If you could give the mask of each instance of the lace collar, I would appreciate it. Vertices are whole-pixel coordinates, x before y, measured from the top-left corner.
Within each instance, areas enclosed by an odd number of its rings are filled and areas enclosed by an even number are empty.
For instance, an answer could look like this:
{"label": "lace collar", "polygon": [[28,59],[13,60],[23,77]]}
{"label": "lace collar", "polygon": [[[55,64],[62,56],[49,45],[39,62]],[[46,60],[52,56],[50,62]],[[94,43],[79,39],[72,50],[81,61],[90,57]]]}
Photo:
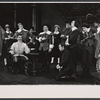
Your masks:
{"label": "lace collar", "polygon": [[54,34],[59,34],[59,31],[55,32],[57,31],[54,31]]}
{"label": "lace collar", "polygon": [[72,31],[76,30],[78,28],[76,27],[72,27]]}

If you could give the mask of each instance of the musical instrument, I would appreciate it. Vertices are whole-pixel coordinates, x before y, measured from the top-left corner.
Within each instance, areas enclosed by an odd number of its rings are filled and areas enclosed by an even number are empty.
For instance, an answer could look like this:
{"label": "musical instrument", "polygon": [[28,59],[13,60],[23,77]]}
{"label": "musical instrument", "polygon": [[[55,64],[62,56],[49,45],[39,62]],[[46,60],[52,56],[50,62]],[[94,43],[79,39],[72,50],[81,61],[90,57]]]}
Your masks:
{"label": "musical instrument", "polygon": [[87,39],[91,38],[97,34],[95,33],[93,34],[89,37],[88,36],[85,38],[81,40],[81,41],[76,44],[70,47],[72,48],[76,46],[78,46],[76,45],[81,43],[82,45],[84,41],[85,42]]}
{"label": "musical instrument", "polygon": [[90,38],[91,38],[97,34],[95,33],[93,34],[89,37],[88,36],[82,40],[81,39],[81,44],[83,44],[83,42]]}

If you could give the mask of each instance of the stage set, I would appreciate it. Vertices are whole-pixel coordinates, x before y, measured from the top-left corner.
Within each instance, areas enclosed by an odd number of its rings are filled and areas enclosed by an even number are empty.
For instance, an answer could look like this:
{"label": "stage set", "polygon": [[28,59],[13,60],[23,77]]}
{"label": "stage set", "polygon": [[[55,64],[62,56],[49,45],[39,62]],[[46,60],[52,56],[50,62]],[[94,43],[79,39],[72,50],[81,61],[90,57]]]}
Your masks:
{"label": "stage set", "polygon": [[[45,49],[44,47],[42,48],[44,41],[42,43],[40,39],[43,30],[49,29],[48,31],[50,32],[51,36],[45,43],[47,43],[51,39],[49,47],[51,47],[52,48],[56,47],[55,51],[56,50],[58,50],[56,46],[57,43],[58,48],[60,48],[59,45],[61,41],[59,42],[61,38],[61,36],[59,38],[55,37],[54,33],[54,28],[56,27],[61,30],[60,31],[60,35],[64,34],[65,36],[65,32],[69,37],[69,44],[65,44],[68,46],[72,45],[73,46],[73,44],[70,39],[71,36],[69,32],[68,34],[63,30],[66,29],[68,23],[71,27],[69,28],[72,28],[72,23],[70,22],[74,21],[77,22],[77,28],[78,32],[79,32],[77,37],[83,32],[82,29],[84,27],[89,28],[97,30],[97,25],[96,27],[94,23],[96,22],[100,24],[99,19],[100,21],[100,3],[0,3],[0,55],[0,85],[10,85],[15,84],[13,85],[25,84],[29,85],[30,84],[34,85],[44,84],[64,84],[68,85],[72,84],[79,85],[89,85],[100,84],[100,77],[99,79],[100,74],[97,70],[96,65],[97,59],[95,59],[95,50],[91,53],[93,54],[93,58],[89,63],[93,62],[93,64],[89,67],[90,71],[91,72],[87,72],[91,75],[84,76],[83,74],[84,70],[82,60],[82,56],[83,52],[81,50],[82,48],[78,44],[77,51],[78,52],[74,57],[74,55],[76,51],[70,51],[72,50],[76,50],[76,47],[72,47],[68,49],[71,55],[75,62],[75,57],[77,57],[77,64],[75,64],[75,76],[71,78],[68,77],[58,81],[58,77],[55,76],[60,72],[60,71],[58,67],[55,66],[62,64],[62,63],[56,61],[52,63],[51,61],[47,62],[40,63],[42,62],[41,57],[46,61],[50,57],[54,54],[59,55],[58,51],[56,52],[50,53],[53,51],[49,51],[48,47],[46,46],[49,44],[45,44]],[[15,74],[13,69],[12,66],[4,65],[4,60],[6,56],[8,60],[8,64],[12,58],[13,60],[13,57],[7,57],[8,53],[5,54],[5,44],[9,45],[9,51],[13,48],[11,45],[18,40],[18,37],[9,39],[5,39],[5,35],[6,29],[10,27],[10,30],[14,36],[11,37],[15,37],[15,35],[20,26],[21,25],[25,31],[29,32],[30,37],[27,37],[31,40],[26,40],[23,42],[29,44],[33,37],[31,35],[35,35],[35,37],[38,41],[39,43],[37,47],[39,50],[39,52],[31,52],[27,55],[32,59],[26,63],[24,63],[24,67],[22,72]],[[96,31],[92,34],[94,35],[93,39],[95,37],[94,33],[98,33]],[[20,36],[19,37],[23,39],[23,37],[24,36],[20,37],[23,33],[22,32]],[[56,43],[53,47],[52,46],[53,43]],[[32,31],[33,33],[31,34],[31,29],[33,29]],[[47,57],[47,53],[51,55],[48,56]],[[96,45],[95,44],[94,40],[93,40],[94,44],[92,45]],[[60,58],[60,55],[56,57]],[[48,68],[46,67],[42,67],[44,66],[48,66]],[[84,25],[83,26],[84,23],[88,23]],[[67,62],[68,62],[72,60],[68,60]],[[8,50],[8,46],[6,49]],[[42,51],[42,55],[41,55],[41,51]],[[89,58],[86,62],[88,62]],[[61,66],[61,70],[63,70]],[[30,52],[32,49],[31,47]],[[43,56],[44,53],[45,56]],[[25,57],[27,56],[26,54]],[[62,56],[61,59],[62,61]],[[53,35],[51,33],[53,33]]]}

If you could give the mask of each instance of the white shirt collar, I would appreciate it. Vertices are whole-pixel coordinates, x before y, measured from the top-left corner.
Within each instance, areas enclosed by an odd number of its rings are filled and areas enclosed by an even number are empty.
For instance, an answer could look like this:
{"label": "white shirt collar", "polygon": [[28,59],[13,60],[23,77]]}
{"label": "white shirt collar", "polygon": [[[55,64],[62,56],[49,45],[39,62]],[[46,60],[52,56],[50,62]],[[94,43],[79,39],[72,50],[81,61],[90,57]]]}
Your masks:
{"label": "white shirt collar", "polygon": [[6,33],[11,33],[11,31],[6,31]]}
{"label": "white shirt collar", "polygon": [[54,34],[59,34],[59,31],[54,31]]}
{"label": "white shirt collar", "polygon": [[72,31],[76,30],[78,28],[76,27],[72,27]]}
{"label": "white shirt collar", "polygon": [[45,34],[43,33],[51,34],[51,31],[46,31],[48,32],[42,32],[39,34]]}
{"label": "white shirt collar", "polygon": [[100,27],[98,27],[97,30],[97,35],[100,31]]}
{"label": "white shirt collar", "polygon": [[87,31],[88,33],[90,30],[90,28],[88,28]]}
{"label": "white shirt collar", "polygon": [[[21,32],[22,30],[21,29],[18,29],[17,32]],[[25,29],[24,28],[23,31],[28,31]]]}

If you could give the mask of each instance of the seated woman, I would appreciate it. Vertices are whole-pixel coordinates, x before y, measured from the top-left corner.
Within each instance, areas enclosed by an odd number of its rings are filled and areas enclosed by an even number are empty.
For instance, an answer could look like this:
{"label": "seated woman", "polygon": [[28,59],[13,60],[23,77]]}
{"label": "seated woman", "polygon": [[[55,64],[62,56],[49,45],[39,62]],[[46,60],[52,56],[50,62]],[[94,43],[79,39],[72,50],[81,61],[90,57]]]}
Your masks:
{"label": "seated woman", "polygon": [[55,40],[53,40],[54,44],[53,42],[54,46],[51,53],[52,57],[51,60],[51,64],[54,63],[55,58],[56,59],[58,64],[59,62],[60,64],[60,55],[59,44],[61,40],[60,35],[61,35],[59,31],[60,31],[60,26],[58,25],[54,25],[53,39]]}
{"label": "seated woman", "polygon": [[[30,51],[30,50],[27,45],[26,43],[22,42],[22,35],[20,34],[18,34],[17,39],[18,41],[12,44],[11,48],[10,49],[9,54],[10,52],[13,57],[14,66],[13,67],[13,71],[16,73],[20,72],[19,71],[22,67],[20,65],[24,66],[23,65],[26,60],[28,60],[28,57],[24,55],[26,54],[28,54]],[[24,53],[25,53],[25,54],[24,54]]]}

